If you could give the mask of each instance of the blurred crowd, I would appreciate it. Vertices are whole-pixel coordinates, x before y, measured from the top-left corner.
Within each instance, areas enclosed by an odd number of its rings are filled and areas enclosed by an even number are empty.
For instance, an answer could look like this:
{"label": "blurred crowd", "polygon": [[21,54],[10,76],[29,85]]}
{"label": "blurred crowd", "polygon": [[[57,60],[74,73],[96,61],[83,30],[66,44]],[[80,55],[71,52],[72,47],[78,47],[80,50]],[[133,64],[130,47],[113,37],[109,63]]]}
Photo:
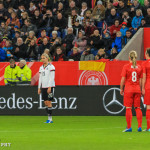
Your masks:
{"label": "blurred crowd", "polygon": [[50,57],[50,61],[83,61],[105,59],[113,60],[138,30],[139,28],[148,27],[150,26],[150,4],[148,0],[0,0],[0,62],[10,61],[12,59],[19,62],[22,58],[26,61],[40,61],[40,57],[43,53],[47,53]]}

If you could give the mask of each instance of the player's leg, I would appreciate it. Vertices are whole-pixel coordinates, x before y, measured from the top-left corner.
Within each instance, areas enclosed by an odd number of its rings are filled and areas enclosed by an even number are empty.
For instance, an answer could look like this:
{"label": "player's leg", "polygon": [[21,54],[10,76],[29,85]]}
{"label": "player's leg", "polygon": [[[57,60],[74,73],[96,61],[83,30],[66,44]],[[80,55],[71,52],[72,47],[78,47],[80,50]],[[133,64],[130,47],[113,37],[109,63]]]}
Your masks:
{"label": "player's leg", "polygon": [[48,111],[48,121],[49,119],[51,124],[52,122],[52,105],[51,101],[47,101]]}
{"label": "player's leg", "polygon": [[147,105],[146,110],[146,114],[147,126],[147,130],[150,131],[150,105]]}
{"label": "player's leg", "polygon": [[133,94],[131,93],[124,93],[124,105],[126,108],[126,115],[125,113],[127,125],[126,131],[125,129],[123,132],[132,132],[131,123],[132,125],[132,110],[133,98]]}
{"label": "player's leg", "polygon": [[50,123],[53,123],[52,118],[52,101],[54,97],[54,88],[51,88],[51,93],[49,94],[48,95],[47,108],[48,106],[48,120],[50,120]]}
{"label": "player's leg", "polygon": [[42,96],[42,100],[44,100],[45,109],[47,114],[48,114],[48,106],[47,101],[48,99],[47,88],[42,88],[41,91]]}
{"label": "player's leg", "polygon": [[141,94],[139,93],[135,93],[134,98],[134,106],[135,110],[138,123],[138,132],[141,132],[142,130],[142,112],[140,107],[141,101]]}
{"label": "player's leg", "polygon": [[150,90],[145,90],[144,103],[145,105],[146,103],[146,116],[147,126],[146,130],[143,131],[150,131]]}

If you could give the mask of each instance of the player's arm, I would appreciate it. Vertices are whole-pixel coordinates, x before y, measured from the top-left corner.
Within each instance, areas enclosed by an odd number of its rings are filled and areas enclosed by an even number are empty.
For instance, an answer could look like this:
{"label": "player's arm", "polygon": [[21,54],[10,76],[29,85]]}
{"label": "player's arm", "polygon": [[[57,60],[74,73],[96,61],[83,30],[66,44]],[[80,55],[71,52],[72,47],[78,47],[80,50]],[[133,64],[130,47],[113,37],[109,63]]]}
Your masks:
{"label": "player's arm", "polygon": [[146,73],[143,73],[142,84],[142,94],[145,95],[145,89],[146,77]]}
{"label": "player's arm", "polygon": [[38,90],[38,94],[42,93],[41,92],[41,88],[42,80],[42,75],[40,71],[39,73],[39,77]]}
{"label": "player's arm", "polygon": [[125,93],[123,92],[125,81],[125,77],[123,77],[121,78],[120,87],[120,94],[123,95]]}
{"label": "player's arm", "polygon": [[54,70],[50,70],[50,76],[49,83],[49,87],[47,91],[48,94],[51,93],[51,88],[53,85],[53,83],[55,79],[55,70],[53,69]]}

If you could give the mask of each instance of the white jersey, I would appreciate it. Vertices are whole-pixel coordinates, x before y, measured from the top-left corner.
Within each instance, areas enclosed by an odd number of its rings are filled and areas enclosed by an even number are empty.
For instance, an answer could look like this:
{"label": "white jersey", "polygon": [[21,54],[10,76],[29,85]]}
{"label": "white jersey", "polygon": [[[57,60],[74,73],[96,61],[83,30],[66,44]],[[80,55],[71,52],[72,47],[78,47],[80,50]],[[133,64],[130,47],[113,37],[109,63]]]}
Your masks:
{"label": "white jersey", "polygon": [[52,64],[48,63],[49,64],[45,67],[42,65],[39,70],[39,79],[38,88],[42,88],[55,87],[55,68]]}

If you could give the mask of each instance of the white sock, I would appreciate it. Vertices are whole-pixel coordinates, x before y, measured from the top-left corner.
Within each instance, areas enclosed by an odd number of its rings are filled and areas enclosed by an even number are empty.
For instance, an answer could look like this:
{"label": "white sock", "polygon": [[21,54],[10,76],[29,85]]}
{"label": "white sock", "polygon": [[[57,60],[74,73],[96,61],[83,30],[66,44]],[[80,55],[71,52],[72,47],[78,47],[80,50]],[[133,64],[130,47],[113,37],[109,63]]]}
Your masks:
{"label": "white sock", "polygon": [[52,116],[48,115],[48,120],[52,121]]}

